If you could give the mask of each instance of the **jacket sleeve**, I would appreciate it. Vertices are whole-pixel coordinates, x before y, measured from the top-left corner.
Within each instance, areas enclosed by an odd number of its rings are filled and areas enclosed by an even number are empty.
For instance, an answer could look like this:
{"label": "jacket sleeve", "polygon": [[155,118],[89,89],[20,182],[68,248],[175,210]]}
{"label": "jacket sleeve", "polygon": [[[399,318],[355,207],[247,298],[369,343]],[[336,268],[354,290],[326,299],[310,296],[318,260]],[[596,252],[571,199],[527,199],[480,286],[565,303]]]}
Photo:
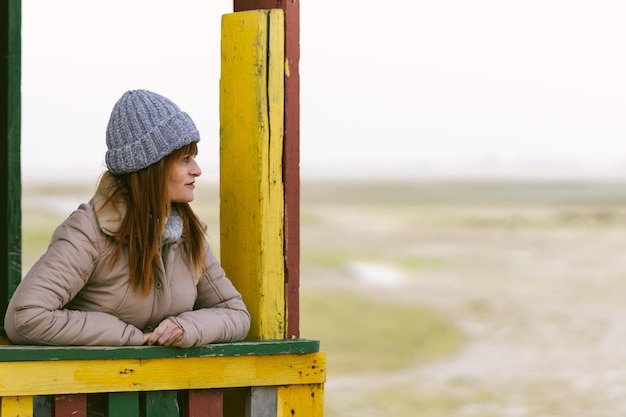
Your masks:
{"label": "jacket sleeve", "polygon": [[240,294],[227,277],[223,269],[207,245],[206,252],[205,271],[197,285],[197,298],[193,311],[184,312],[175,317],[184,330],[184,337],[180,347],[189,347],[218,342],[227,342],[243,340],[249,332],[250,326],[250,316]]}
{"label": "jacket sleeve", "polygon": [[87,219],[82,206],[54,231],[49,247],[46,252],[25,276],[9,302],[5,318],[5,330],[12,343],[35,345],[103,345],[114,346],[143,344],[143,331],[120,320],[115,316],[99,311],[77,311],[64,308],[85,285],[99,257],[99,252],[103,239],[96,225]]}

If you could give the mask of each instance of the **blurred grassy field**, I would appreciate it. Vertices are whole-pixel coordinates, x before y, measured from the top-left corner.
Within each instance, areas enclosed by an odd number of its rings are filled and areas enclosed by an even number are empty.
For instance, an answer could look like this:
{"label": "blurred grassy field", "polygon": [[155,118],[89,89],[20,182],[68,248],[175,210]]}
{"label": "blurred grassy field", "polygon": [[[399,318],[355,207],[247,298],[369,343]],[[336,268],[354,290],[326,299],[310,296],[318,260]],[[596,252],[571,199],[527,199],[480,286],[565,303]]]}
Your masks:
{"label": "blurred grassy field", "polygon": [[[387,183],[335,182],[302,183],[301,234],[301,337],[319,339],[328,357],[328,381],[325,394],[326,416],[426,416],[430,417],[581,416],[622,416],[626,411],[626,374],[621,363],[626,359],[626,232],[626,184],[619,182],[575,182],[420,181]],[[44,250],[53,228],[92,193],[94,184],[51,186],[25,184],[23,190],[23,270],[27,270]],[[194,206],[208,226],[213,247],[219,254],[219,220],[218,191],[215,184],[207,183],[200,186]]]}

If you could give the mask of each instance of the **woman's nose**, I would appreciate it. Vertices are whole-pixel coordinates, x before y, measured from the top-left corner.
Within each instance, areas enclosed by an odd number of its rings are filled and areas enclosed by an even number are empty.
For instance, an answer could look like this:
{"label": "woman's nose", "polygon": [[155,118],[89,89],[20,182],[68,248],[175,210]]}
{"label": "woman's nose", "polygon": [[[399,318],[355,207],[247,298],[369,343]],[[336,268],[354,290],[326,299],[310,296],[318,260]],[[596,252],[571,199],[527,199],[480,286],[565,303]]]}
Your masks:
{"label": "woman's nose", "polygon": [[201,175],[202,173],[202,171],[199,165],[196,160],[193,160],[194,165],[192,168],[191,173],[192,175],[197,177]]}

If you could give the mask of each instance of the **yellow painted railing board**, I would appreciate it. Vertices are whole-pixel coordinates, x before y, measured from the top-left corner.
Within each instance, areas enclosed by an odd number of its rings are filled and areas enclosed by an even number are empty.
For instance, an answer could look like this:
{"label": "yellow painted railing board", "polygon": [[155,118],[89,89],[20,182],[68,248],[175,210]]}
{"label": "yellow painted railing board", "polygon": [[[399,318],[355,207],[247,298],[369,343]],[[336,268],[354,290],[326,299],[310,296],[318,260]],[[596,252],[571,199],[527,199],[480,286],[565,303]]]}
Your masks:
{"label": "yellow painted railing board", "polygon": [[310,385],[295,385],[278,387],[277,413],[277,417],[291,417],[295,416],[304,417],[322,417],[324,412],[324,384],[312,384]]}
{"label": "yellow painted railing board", "polygon": [[5,396],[0,399],[1,403],[0,410],[0,417],[32,417],[33,413],[33,396]]}
{"label": "yellow painted railing board", "polygon": [[222,19],[222,51],[220,93],[220,110],[221,138],[220,143],[221,261],[230,278],[241,293],[252,317],[251,329],[247,339],[279,339],[285,337],[284,242],[284,201],[282,175],[282,146],[284,126],[284,23],[282,10],[255,10],[224,15]]}
{"label": "yellow painted railing board", "polygon": [[323,383],[326,378],[326,362],[324,353],[313,354],[227,357],[176,358],[166,359],[92,360],[25,362],[10,362],[0,363],[0,396],[109,392],[144,391],[240,387]]}

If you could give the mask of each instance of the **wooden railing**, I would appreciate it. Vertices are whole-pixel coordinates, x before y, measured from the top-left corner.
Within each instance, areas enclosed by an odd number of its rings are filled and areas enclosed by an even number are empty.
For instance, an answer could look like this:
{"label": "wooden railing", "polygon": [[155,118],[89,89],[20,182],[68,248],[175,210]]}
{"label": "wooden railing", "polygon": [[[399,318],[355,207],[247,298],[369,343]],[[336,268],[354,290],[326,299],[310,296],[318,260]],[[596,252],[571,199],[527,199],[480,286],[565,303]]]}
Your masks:
{"label": "wooden railing", "polygon": [[49,396],[53,417],[109,416],[114,417],[160,417],[275,416],[323,416],[323,385],[326,379],[325,354],[319,351],[319,341],[294,339],[286,340],[216,344],[187,349],[160,347],[68,347],[0,346],[0,417],[32,417],[35,396]]}
{"label": "wooden railing", "polygon": [[[0,333],[0,417],[30,417],[48,410],[38,404],[50,405],[50,417],[116,417],[302,417],[323,415],[324,382],[326,378],[325,355],[319,351],[319,341],[299,339],[298,281],[299,238],[298,127],[298,38],[293,36],[286,43],[285,26],[297,29],[297,6],[289,6],[291,23],[286,25],[283,10],[253,10],[225,15],[222,21],[222,70],[220,83],[220,236],[222,265],[241,294],[252,316],[249,338],[260,341],[215,344],[187,349],[160,347],[43,347],[3,345]],[[20,278],[19,269],[19,134],[2,132],[8,145],[8,163],[0,157],[0,168],[9,182],[8,190],[0,182],[0,197],[8,197],[0,209],[10,221],[0,224],[0,256],[0,314]],[[20,82],[1,80],[11,91],[0,95],[7,99],[8,109],[0,105],[0,113],[7,114],[12,126],[19,126],[19,89],[10,89]],[[0,39],[14,50],[9,73],[19,77],[19,30],[13,25],[8,40]],[[9,0],[12,22],[19,23],[20,0]],[[236,0],[235,5],[244,10],[254,2]],[[289,89],[290,106],[286,106],[286,85]]]}

